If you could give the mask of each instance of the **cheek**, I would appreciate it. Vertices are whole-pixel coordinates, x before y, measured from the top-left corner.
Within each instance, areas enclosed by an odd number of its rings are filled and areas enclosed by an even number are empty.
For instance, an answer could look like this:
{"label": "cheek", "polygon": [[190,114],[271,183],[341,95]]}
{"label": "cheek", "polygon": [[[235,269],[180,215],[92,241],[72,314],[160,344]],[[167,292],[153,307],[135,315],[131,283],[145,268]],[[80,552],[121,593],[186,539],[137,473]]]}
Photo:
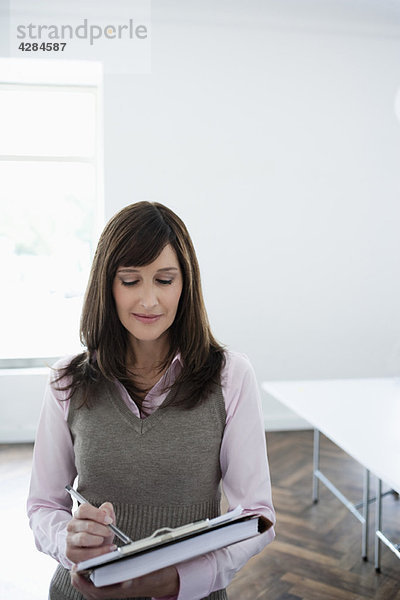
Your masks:
{"label": "cheek", "polygon": [[179,304],[180,298],[182,294],[182,289],[179,290],[178,289],[174,297],[174,301],[173,303],[175,312],[177,311]]}
{"label": "cheek", "polygon": [[118,288],[117,283],[115,280],[112,286],[112,295],[114,299],[115,304],[119,303],[118,302]]}
{"label": "cheek", "polygon": [[113,294],[115,305],[117,312],[118,313],[126,307],[127,301],[126,294],[124,294],[124,290],[120,287],[122,286],[115,285],[113,287]]}

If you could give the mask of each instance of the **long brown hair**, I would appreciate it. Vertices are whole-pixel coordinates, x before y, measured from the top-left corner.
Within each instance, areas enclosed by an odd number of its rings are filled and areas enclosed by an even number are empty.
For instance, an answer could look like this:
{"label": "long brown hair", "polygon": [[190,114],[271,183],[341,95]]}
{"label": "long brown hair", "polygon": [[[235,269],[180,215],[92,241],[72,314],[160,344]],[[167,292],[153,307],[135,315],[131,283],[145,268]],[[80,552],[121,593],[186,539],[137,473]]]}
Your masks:
{"label": "long brown hair", "polygon": [[59,389],[67,390],[69,399],[79,389],[83,394],[83,403],[94,397],[97,386],[104,380],[112,381],[119,380],[128,390],[132,398],[140,405],[145,393],[134,383],[132,371],[127,371],[128,334],[118,317],[112,292],[113,281],[119,267],[145,266],[153,262],[169,243],[175,250],[182,273],[183,286],[175,319],[169,330],[169,351],[160,367],[160,373],[168,366],[178,351],[181,355],[183,368],[171,388],[175,392],[169,396],[174,398],[179,389],[184,386],[184,404],[189,407],[207,397],[218,382],[225,358],[223,348],[214,338],[211,332],[202,294],[199,265],[190,236],[183,222],[172,210],[157,202],[139,202],[122,208],[107,224],[100,238],[94,258],[82,310],[80,329],[80,339],[86,351],[73,358],[69,364],[61,371],[56,381],[69,381]]}

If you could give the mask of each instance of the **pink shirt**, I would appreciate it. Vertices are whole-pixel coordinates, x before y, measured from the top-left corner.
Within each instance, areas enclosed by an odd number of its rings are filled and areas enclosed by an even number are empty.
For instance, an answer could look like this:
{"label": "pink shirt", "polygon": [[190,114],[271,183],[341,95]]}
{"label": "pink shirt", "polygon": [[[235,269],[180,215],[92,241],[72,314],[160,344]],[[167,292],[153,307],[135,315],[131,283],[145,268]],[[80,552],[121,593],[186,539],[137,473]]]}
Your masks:
{"label": "pink shirt", "polygon": [[[220,456],[223,489],[231,510],[241,503],[246,513],[260,513],[275,523],[259,389],[253,368],[245,355],[226,350],[226,363],[221,375],[221,382],[226,411],[226,424],[221,445]],[[64,490],[64,486],[73,482],[77,474],[74,455],[74,449],[67,421],[69,405],[66,392],[56,391],[50,380],[46,389],[35,445],[29,497],[27,503],[27,509],[37,548],[53,557],[68,569],[73,565],[65,556],[66,546],[67,523],[71,519],[72,501]],[[208,596],[211,592],[227,587],[237,571],[246,563],[251,556],[259,552],[275,538],[272,528],[265,533],[254,538],[177,565],[180,581],[180,590],[176,600],[197,600]],[[165,399],[166,392],[162,393],[163,384],[172,382],[181,368],[181,359],[178,353],[165,374],[146,396],[141,412],[129,396],[125,388],[119,383],[121,394],[126,404],[137,417],[144,418],[157,409]],[[71,357],[58,362],[55,367],[60,368],[68,362]]]}

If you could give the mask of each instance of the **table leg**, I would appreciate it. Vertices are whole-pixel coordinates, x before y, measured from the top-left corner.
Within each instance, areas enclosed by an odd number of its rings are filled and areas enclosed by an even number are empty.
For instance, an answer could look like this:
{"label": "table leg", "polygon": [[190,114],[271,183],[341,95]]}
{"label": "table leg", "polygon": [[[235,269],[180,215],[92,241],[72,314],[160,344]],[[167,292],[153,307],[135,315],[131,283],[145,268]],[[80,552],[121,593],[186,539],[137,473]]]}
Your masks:
{"label": "table leg", "polygon": [[382,508],[381,504],[382,488],[382,481],[377,477],[376,490],[376,506],[375,529],[375,570],[380,573],[380,545],[381,541],[377,534],[377,531],[381,531],[382,527]]}
{"label": "table leg", "polygon": [[370,473],[368,469],[365,469],[364,473],[363,490],[363,514],[364,520],[362,524],[362,557],[365,562],[368,558],[368,542],[369,520],[369,495],[370,477]]}
{"label": "table leg", "polygon": [[319,498],[319,480],[316,474],[319,470],[319,449],[320,433],[318,429],[314,429],[314,434],[313,457],[313,503],[317,503]]}

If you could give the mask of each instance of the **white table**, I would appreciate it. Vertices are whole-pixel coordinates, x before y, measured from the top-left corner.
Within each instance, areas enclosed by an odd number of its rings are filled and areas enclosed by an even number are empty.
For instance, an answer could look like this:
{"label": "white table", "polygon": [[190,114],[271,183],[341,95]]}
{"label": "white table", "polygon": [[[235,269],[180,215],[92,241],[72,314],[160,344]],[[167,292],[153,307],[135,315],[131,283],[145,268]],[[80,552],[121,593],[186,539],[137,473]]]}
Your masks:
{"label": "white table", "polygon": [[[362,549],[362,558],[367,559],[369,489],[369,472],[373,473],[377,479],[375,538],[375,568],[380,570],[380,542],[384,543],[400,558],[399,546],[391,542],[383,533],[381,529],[382,520],[381,487],[383,481],[400,494],[400,378],[367,378],[361,379],[298,381],[269,381],[262,384],[264,390],[308,421],[314,429],[314,451],[313,500],[318,501],[318,481],[324,483],[363,524]],[[323,474],[319,468],[319,432],[321,432],[362,465],[365,469],[362,515],[358,510]]]}

